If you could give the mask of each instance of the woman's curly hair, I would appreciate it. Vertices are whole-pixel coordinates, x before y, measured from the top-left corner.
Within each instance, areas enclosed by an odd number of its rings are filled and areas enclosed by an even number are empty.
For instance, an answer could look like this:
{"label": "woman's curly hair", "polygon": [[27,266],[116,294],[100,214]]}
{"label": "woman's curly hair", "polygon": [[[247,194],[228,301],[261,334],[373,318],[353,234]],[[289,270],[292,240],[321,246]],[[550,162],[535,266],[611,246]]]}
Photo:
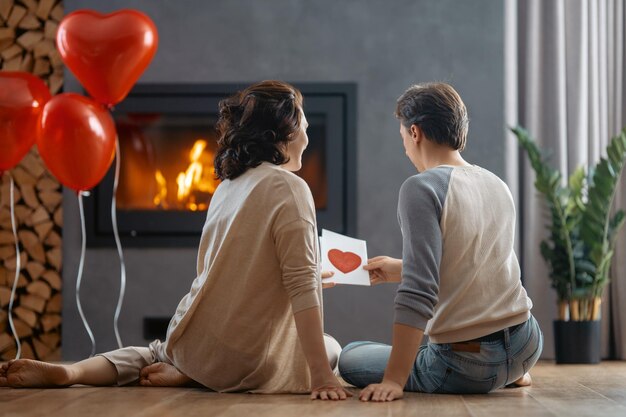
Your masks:
{"label": "woman's curly hair", "polygon": [[300,129],[303,100],[301,92],[287,83],[279,81],[262,81],[243,90],[219,103],[219,118],[217,123],[218,137],[218,147],[214,162],[216,175],[220,179],[235,179],[251,168],[257,167],[263,162],[269,162],[278,165],[288,162],[284,149],[294,133]]}

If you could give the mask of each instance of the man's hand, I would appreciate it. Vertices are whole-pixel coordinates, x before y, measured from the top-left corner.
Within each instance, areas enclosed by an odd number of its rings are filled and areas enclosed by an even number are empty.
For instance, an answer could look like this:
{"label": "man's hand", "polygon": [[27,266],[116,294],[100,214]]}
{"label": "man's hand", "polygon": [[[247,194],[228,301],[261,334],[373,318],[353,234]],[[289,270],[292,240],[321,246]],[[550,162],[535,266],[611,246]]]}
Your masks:
{"label": "man's hand", "polygon": [[359,397],[361,401],[392,401],[403,397],[403,390],[415,360],[423,335],[423,330],[396,323],[393,328],[393,336],[392,349],[382,382],[379,384],[371,384],[362,390]]}
{"label": "man's hand", "polygon": [[383,380],[380,384],[371,384],[362,390],[359,396],[360,401],[370,401],[379,402],[392,401],[403,397],[403,388],[395,382],[387,380]]}
{"label": "man's hand", "polygon": [[402,274],[402,260],[393,258],[386,256],[379,256],[368,260],[368,264],[362,267],[369,272],[371,285],[375,285],[385,283],[400,282]]}

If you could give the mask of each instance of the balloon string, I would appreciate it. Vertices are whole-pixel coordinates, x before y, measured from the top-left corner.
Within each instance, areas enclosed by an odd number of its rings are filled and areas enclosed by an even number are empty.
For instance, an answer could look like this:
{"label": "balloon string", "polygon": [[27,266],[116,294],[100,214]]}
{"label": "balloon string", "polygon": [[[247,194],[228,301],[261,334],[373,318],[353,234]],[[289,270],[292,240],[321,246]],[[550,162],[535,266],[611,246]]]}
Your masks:
{"label": "balloon string", "polygon": [[14,187],[15,187],[13,178],[9,173],[10,183],[10,209],[12,229],[15,241],[16,259],[16,264],[15,277],[13,283],[10,299],[8,310],[9,325],[15,339],[17,348],[15,359],[20,359],[21,355],[21,343],[13,321],[12,313],[20,271],[21,269],[21,259],[18,240],[14,206]]}
{"label": "balloon string", "polygon": [[118,187],[121,161],[120,158],[120,149],[119,138],[116,138],[116,162],[111,209],[112,226],[116,245],[120,262],[120,292],[114,318],[114,329],[117,342],[119,349],[123,348],[123,344],[119,332],[118,324],[125,293],[126,283],[126,270],[123,252],[118,229],[117,218],[116,195]]}
{"label": "balloon string", "polygon": [[86,234],[85,219],[83,203],[83,191],[78,191],[78,200],[81,224],[82,239],[80,260],[77,277],[76,290],[76,302],[80,317],[91,341],[92,347],[90,357],[94,357],[96,350],[96,345],[94,336],[84,314],[80,300],[80,290],[82,279],[86,247]]}

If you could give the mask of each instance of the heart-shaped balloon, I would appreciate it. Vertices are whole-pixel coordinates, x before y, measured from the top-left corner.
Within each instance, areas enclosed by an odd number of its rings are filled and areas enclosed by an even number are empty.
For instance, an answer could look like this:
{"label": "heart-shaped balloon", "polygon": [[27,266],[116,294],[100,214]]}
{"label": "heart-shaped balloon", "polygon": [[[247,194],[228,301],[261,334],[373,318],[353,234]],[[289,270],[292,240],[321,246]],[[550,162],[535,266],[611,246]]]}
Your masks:
{"label": "heart-shaped balloon", "polygon": [[38,120],[45,104],[51,96],[47,86],[37,77],[29,73],[21,72],[0,71],[0,174],[14,167],[28,152],[36,140],[39,130]]}
{"label": "heart-shaped balloon", "polygon": [[158,37],[156,26],[148,16],[136,10],[125,9],[109,14],[102,14],[89,10],[80,10],[70,13],[61,21],[57,34],[57,47],[65,63],[76,76],[92,97],[101,103],[111,106],[123,100],[140,77],[151,61],[157,49]]}
{"label": "heart-shaped balloon", "polygon": [[354,253],[350,252],[344,252],[337,249],[333,249],[328,252],[328,258],[332,265],[340,271],[346,274],[355,270],[361,265],[362,261],[361,257]]}
{"label": "heart-shaped balloon", "polygon": [[77,191],[84,191],[92,188],[100,182],[108,170],[113,160],[115,151],[116,132],[115,123],[107,110],[100,104],[89,98],[73,93],[65,93],[54,96],[45,106],[41,118],[41,133],[37,142],[38,148],[42,158],[50,171],[62,184]]}

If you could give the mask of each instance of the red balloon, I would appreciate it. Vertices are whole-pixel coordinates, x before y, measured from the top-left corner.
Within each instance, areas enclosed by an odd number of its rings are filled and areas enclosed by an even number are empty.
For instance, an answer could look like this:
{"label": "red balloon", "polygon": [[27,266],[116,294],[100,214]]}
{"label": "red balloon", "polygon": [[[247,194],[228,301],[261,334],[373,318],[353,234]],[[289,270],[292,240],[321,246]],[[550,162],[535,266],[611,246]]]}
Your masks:
{"label": "red balloon", "polygon": [[76,76],[91,96],[101,103],[111,106],[123,100],[149,64],[157,50],[158,38],[156,26],[145,14],[135,10],[122,10],[105,15],[89,10],[79,10],[69,14],[61,21],[57,34],[57,47],[65,63]]}
{"label": "red balloon", "polygon": [[51,96],[47,86],[37,77],[28,73],[1,71],[0,76],[0,174],[14,167],[28,152],[36,140],[38,133],[38,120],[45,104]]}
{"label": "red balloon", "polygon": [[41,118],[41,134],[38,139],[37,143],[40,154],[46,165],[53,175],[64,185],[77,191],[84,191],[92,188],[100,182],[108,170],[113,160],[115,152],[116,131],[114,122],[108,111],[98,103],[91,99],[74,93],[65,93],[54,96],[45,106]]}

